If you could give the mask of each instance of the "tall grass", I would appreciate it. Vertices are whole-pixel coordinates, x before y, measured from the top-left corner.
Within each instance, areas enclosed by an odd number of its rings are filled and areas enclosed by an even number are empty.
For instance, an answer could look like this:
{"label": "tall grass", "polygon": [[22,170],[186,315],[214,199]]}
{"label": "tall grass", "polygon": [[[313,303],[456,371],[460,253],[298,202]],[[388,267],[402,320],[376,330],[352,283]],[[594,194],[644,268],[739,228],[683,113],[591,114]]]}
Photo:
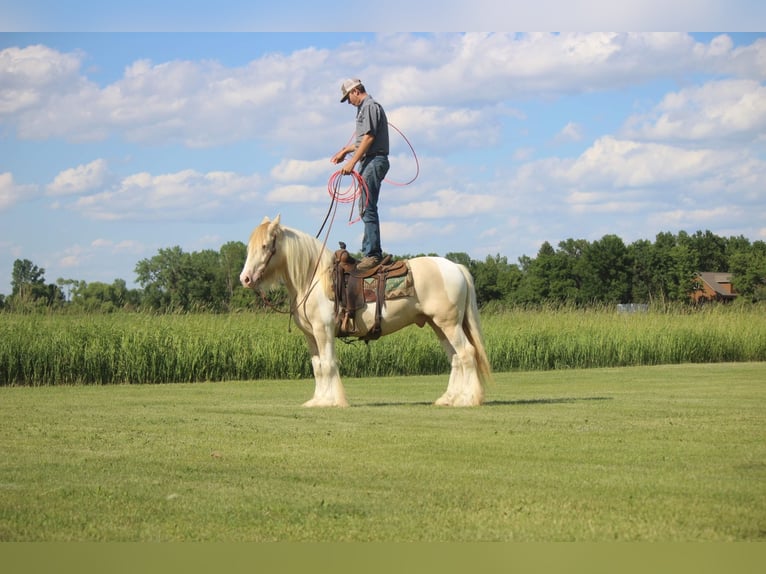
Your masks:
{"label": "tall grass", "polygon": [[758,361],[766,360],[766,319],[761,308],[751,308],[714,306],[691,312],[682,308],[670,312],[618,313],[605,309],[549,309],[538,311],[512,311],[483,318],[488,341],[488,350],[491,362],[499,370],[536,370],[650,365],[665,364]]}
{"label": "tall grass", "polygon": [[[4,315],[0,316],[0,385],[101,384],[182,382],[264,379],[294,379],[311,377],[311,368],[305,340],[284,315],[260,314],[205,315],[201,314],[155,316],[139,314],[96,315]],[[608,309],[585,310],[569,309],[519,310],[483,315],[486,348],[494,371],[653,365],[683,363],[766,361],[766,321],[762,309],[718,306],[695,312],[657,312],[621,314]],[[442,374],[450,370],[443,351],[432,331],[413,327],[366,345],[337,343],[342,374],[355,377]]]}

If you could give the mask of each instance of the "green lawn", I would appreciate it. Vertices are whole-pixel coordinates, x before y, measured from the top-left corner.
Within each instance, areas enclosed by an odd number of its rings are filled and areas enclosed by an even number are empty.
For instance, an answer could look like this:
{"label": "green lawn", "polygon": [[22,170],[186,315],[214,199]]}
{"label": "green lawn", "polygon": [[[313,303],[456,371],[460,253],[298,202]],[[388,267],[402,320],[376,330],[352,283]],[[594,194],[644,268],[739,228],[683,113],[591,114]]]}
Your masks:
{"label": "green lawn", "polygon": [[698,541],[763,540],[766,535],[766,363],[731,363],[534,372],[497,373],[485,406],[472,409],[443,409],[430,405],[446,388],[446,376],[345,380],[351,409],[308,410],[298,406],[313,392],[313,380],[147,385],[0,387],[0,541],[499,541]]}

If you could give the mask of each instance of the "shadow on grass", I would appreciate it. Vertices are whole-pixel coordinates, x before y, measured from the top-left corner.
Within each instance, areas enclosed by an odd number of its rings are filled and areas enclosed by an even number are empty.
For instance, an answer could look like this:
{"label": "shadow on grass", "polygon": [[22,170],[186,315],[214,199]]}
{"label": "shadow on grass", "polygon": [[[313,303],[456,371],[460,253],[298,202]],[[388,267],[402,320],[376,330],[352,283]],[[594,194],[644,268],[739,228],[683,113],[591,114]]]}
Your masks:
{"label": "shadow on grass", "polygon": [[[488,401],[481,405],[485,407],[508,406],[517,406],[536,405],[573,403],[589,401],[604,401],[613,400],[613,397],[565,397],[563,398],[545,398],[535,399],[503,400]],[[420,401],[418,402],[376,402],[360,404],[356,406],[377,407],[406,406],[434,406],[433,402],[426,402]],[[441,408],[452,408],[450,407],[438,407]]]}
{"label": "shadow on grass", "polygon": [[613,397],[571,397],[569,398],[550,398],[532,399],[512,400],[490,401],[485,402],[483,406],[506,406],[552,404],[558,404],[573,403],[589,401],[604,401],[613,400]]}

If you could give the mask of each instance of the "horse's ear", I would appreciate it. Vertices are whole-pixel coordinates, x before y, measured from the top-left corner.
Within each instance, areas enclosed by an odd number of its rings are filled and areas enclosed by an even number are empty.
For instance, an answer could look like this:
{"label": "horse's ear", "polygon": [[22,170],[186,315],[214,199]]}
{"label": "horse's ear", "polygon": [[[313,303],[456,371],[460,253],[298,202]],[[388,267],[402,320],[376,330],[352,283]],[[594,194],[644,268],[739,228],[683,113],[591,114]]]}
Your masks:
{"label": "horse's ear", "polygon": [[270,222],[270,218],[268,216],[264,216],[263,220],[261,221],[261,225],[265,224]]}
{"label": "horse's ear", "polygon": [[268,227],[268,232],[270,236],[273,236],[277,231],[280,227],[280,215],[278,214],[275,218],[275,219],[269,222]]}
{"label": "horse's ear", "polygon": [[280,223],[281,218],[281,214],[277,214],[277,215],[273,221],[274,225],[279,225]]}

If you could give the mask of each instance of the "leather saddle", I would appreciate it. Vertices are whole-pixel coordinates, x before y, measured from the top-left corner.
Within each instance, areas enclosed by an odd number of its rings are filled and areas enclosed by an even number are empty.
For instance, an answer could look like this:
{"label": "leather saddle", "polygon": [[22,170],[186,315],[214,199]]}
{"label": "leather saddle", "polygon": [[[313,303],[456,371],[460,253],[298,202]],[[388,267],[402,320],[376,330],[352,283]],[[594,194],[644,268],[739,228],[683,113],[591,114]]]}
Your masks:
{"label": "leather saddle", "polygon": [[357,336],[356,312],[368,303],[376,302],[374,325],[367,333],[359,338],[366,341],[380,338],[381,332],[382,310],[385,304],[387,280],[408,276],[409,268],[405,259],[391,263],[391,256],[387,255],[377,266],[360,271],[357,267],[358,261],[349,254],[344,243],[340,241],[340,249],[335,252],[333,271],[333,284],[335,308],[336,337]]}

